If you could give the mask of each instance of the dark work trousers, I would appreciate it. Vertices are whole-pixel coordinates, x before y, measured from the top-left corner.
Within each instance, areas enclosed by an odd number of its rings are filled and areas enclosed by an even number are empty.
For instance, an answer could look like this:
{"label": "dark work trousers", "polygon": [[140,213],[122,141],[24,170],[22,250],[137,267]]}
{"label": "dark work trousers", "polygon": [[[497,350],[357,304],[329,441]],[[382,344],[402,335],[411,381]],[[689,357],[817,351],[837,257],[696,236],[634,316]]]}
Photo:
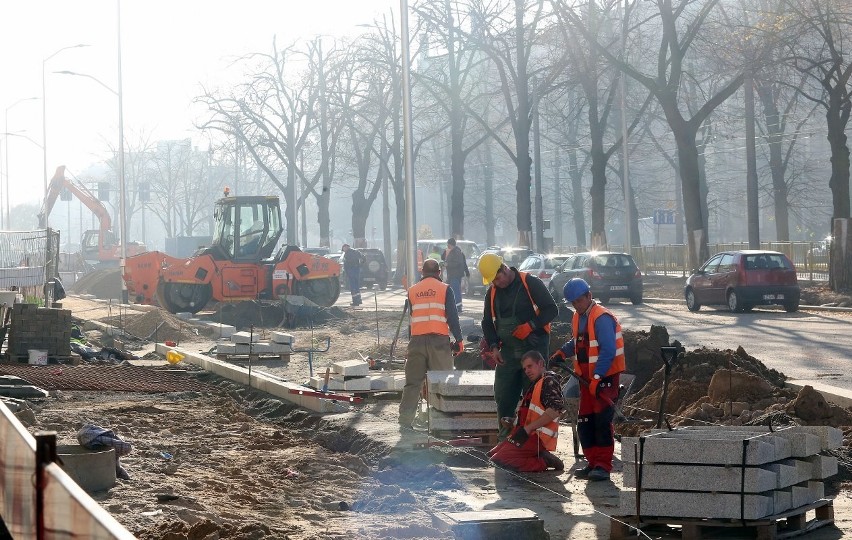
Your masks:
{"label": "dark work trousers", "polygon": [[448,283],[453,293],[456,306],[458,312],[462,312],[462,285],[461,287],[462,276],[448,278]]}
{"label": "dark work trousers", "polygon": [[360,305],[362,301],[360,290],[360,285],[361,281],[360,276],[361,272],[359,268],[351,270],[347,269],[346,271],[353,305]]}
{"label": "dark work trousers", "polygon": [[405,366],[405,383],[399,407],[399,424],[410,426],[417,412],[417,406],[420,401],[421,390],[427,371],[448,371],[454,368],[453,359],[448,335],[426,334],[411,337],[407,349],[408,354]]}
{"label": "dark work trousers", "polygon": [[[612,471],[612,462],[614,451],[613,421],[615,410],[603,399],[594,397],[586,384],[580,384],[580,400],[577,425],[578,434],[589,468],[600,467],[608,472]],[[618,396],[619,373],[605,378],[599,382],[598,392],[599,396],[604,396],[615,402]]]}

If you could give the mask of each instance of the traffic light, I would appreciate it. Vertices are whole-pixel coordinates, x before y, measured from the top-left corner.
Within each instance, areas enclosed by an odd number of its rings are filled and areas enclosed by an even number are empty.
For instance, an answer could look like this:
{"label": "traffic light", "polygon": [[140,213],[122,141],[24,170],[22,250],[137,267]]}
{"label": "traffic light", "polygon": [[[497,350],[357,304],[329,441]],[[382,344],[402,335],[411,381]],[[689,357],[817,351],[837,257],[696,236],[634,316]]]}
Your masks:
{"label": "traffic light", "polygon": [[73,197],[71,192],[68,188],[63,188],[60,192],[59,196],[61,201],[71,201]]}
{"label": "traffic light", "polygon": [[97,198],[101,201],[109,201],[110,184],[107,182],[98,182]]}
{"label": "traffic light", "polygon": [[138,196],[140,202],[148,202],[150,199],[150,190],[148,182],[138,182]]}

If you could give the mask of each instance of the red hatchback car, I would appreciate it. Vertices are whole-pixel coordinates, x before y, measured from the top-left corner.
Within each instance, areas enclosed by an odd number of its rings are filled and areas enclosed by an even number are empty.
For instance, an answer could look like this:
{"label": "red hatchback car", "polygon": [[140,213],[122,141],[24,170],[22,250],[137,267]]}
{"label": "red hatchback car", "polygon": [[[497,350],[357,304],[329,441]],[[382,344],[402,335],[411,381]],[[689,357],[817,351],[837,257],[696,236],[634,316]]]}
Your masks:
{"label": "red hatchback car", "polygon": [[793,264],[787,256],[780,252],[752,250],[722,252],[714,255],[687,279],[684,291],[687,306],[690,311],[698,311],[702,305],[725,305],[733,312],[747,311],[758,305],[782,305],[787,312],[795,312],[799,309],[800,293],[796,270]]}

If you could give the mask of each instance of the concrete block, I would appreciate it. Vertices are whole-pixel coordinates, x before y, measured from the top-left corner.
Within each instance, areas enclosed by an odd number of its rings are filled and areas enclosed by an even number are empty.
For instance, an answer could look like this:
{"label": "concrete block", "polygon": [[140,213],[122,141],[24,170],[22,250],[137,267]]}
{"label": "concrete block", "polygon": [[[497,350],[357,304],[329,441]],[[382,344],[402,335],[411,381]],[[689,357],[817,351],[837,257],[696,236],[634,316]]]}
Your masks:
{"label": "concrete block", "polygon": [[544,530],[544,522],[531,510],[524,508],[510,509],[484,510],[465,512],[438,512],[433,515],[433,525],[439,530],[454,538],[465,539],[482,539],[486,538],[496,540],[548,540],[551,536]]}
{"label": "concrete block", "polygon": [[498,427],[496,415],[490,414],[471,414],[457,415],[445,414],[430,407],[429,412],[429,426],[431,430],[450,431],[496,431]]}
{"label": "concrete block", "polygon": [[[348,379],[336,378],[333,376],[329,378],[328,386],[328,390],[333,391],[366,391],[370,390],[370,378],[362,377]],[[324,383],[324,376],[315,376],[310,378],[310,387],[321,390]]]}
{"label": "concrete block", "polygon": [[[711,438],[707,436],[699,438],[680,436],[681,431],[675,431],[645,437],[642,463],[684,463],[714,465],[740,465],[743,459],[743,441],[727,437],[721,438]],[[789,458],[791,453],[789,441],[782,438],[763,438],[751,439],[746,448],[745,465],[761,465]],[[637,462],[636,448],[640,442],[638,437],[625,437],[622,441],[622,461]]]}
{"label": "concrete block", "polygon": [[789,488],[791,493],[791,508],[797,508],[811,503],[824,497],[824,483],[817,481],[808,481],[793,486]]}
{"label": "concrete block", "polygon": [[260,340],[260,336],[259,333],[254,333],[243,331],[237,332],[231,335],[231,341],[235,343],[242,344],[247,344],[251,342],[256,342]]}
{"label": "concrete block", "polygon": [[[776,435],[786,434],[786,436],[795,437],[799,434],[804,433],[816,436],[819,440],[820,447],[820,451],[840,448],[843,443],[843,433],[840,429],[828,426],[794,426],[771,430],[765,426],[724,426],[724,430],[733,431],[750,432],[756,434],[767,433],[771,432]],[[690,426],[679,428],[679,430],[701,431],[718,431],[721,426]]]}
{"label": "concrete block", "polygon": [[385,373],[371,374],[369,377],[371,385],[370,390],[376,390],[397,391],[403,389],[405,382],[405,377],[404,372],[383,372]]}
{"label": "concrete block", "polygon": [[292,349],[291,345],[287,344],[278,343],[273,341],[268,343],[270,350],[271,354],[292,354]]}
{"label": "concrete block", "polygon": [[433,394],[429,393],[429,402],[430,406],[441,412],[456,413],[465,413],[469,412],[476,413],[497,413],[496,403],[492,398],[480,399],[452,399],[439,394]]}
{"label": "concrete block", "polygon": [[234,326],[211,322],[206,323],[213,331],[212,337],[215,339],[225,338],[229,338],[236,332],[236,328]]}
{"label": "concrete block", "polygon": [[277,331],[272,331],[270,337],[271,341],[282,344],[288,344],[292,345],[295,340],[293,335],[288,333]]}
{"label": "concrete block", "polygon": [[[743,485],[742,472],[741,468],[736,466],[728,467],[715,466],[652,464],[642,466],[642,489],[659,490],[713,492],[723,492],[738,493]],[[749,493],[761,493],[792,485],[796,480],[795,467],[774,464],[766,467],[747,467],[745,473],[744,492]],[[634,463],[625,463],[623,471],[624,487],[636,488],[636,473]]]}
{"label": "concrete block", "polygon": [[[652,491],[642,490],[639,510],[641,514],[664,517],[719,519],[759,519],[791,509],[791,491],[778,490],[760,494],[745,494],[742,502],[741,495],[730,493],[715,493]],[[621,490],[619,515],[636,515],[636,490]]]}
{"label": "concrete block", "polygon": [[236,354],[237,343],[228,342],[218,342],[216,348],[217,354]]}
{"label": "concrete block", "polygon": [[[252,344],[251,343],[251,347],[246,346],[245,348],[247,352],[250,352],[254,354],[272,354],[272,347],[270,342],[259,341]],[[237,348],[240,348],[239,344]]]}
{"label": "concrete block", "polygon": [[31,385],[16,385],[0,385],[0,396],[10,397],[24,399],[41,399],[46,398],[50,395],[45,389]]}
{"label": "concrete block", "polygon": [[701,438],[712,434],[711,438],[731,438],[735,439],[754,438],[766,439],[770,437],[779,437],[789,441],[791,457],[805,457],[819,453],[820,449],[820,440],[818,436],[805,431],[793,429],[783,429],[770,432],[766,430],[752,430],[747,426],[688,426],[674,431],[684,437],[696,437]]}
{"label": "concrete block", "polygon": [[838,474],[838,462],[836,457],[832,456],[815,455],[803,460],[810,464],[811,468],[810,478],[816,480],[822,480]]}
{"label": "concrete block", "polygon": [[345,376],[355,376],[364,377],[369,375],[369,364],[362,360],[344,360],[342,361],[334,362],[332,365],[332,371],[333,373]]}
{"label": "concrete block", "polygon": [[428,392],[445,396],[475,396],[494,397],[494,370],[453,370],[451,371],[432,371],[427,373]]}

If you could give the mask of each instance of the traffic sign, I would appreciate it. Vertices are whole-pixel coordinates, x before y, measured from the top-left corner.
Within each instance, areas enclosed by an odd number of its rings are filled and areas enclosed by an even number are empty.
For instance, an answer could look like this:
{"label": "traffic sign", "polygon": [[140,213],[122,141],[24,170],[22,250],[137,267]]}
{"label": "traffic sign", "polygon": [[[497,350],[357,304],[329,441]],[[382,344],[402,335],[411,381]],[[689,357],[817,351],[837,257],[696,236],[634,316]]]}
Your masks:
{"label": "traffic sign", "polygon": [[655,225],[670,224],[675,224],[675,212],[672,210],[659,209],[654,211],[653,218],[653,222]]}

